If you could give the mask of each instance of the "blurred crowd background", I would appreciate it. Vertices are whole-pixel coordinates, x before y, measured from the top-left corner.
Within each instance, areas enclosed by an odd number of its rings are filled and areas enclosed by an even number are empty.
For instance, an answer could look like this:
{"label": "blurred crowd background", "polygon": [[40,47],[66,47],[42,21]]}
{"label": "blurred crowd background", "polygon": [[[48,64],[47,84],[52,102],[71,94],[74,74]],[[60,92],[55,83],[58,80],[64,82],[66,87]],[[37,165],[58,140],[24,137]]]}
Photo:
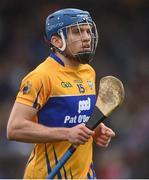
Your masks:
{"label": "blurred crowd background", "polygon": [[32,0],[28,1],[12,0],[1,0],[0,3],[0,178],[22,178],[23,173],[26,162],[33,145],[16,142],[11,142],[6,139],[6,126],[10,112],[20,85],[21,79],[31,70],[44,60],[49,54],[49,50],[44,40],[44,25],[47,15],[58,9],[72,7],[90,11],[91,14],[96,23],[99,34],[99,43],[95,58],[91,65],[95,68],[97,75],[97,82],[102,77],[108,75],[113,75],[121,79],[124,84],[126,95],[124,103],[118,110],[114,112],[107,124],[116,132],[116,136],[107,149],[99,149],[94,144],[94,159],[96,172],[98,178],[117,178],[121,179],[130,178],[149,178],[149,154],[149,88],[149,0],[88,0],[84,1],[44,0]]}

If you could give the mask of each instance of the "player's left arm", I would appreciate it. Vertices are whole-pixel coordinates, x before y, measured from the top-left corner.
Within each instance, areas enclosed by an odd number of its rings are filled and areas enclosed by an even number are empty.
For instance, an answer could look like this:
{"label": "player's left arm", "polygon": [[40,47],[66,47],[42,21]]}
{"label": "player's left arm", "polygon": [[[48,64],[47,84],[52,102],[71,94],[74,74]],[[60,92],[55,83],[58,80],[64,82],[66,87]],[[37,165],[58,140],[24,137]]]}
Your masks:
{"label": "player's left arm", "polygon": [[113,130],[102,123],[101,122],[95,130],[95,133],[93,137],[94,140],[96,144],[100,147],[108,147],[109,144],[111,140],[111,138],[115,136],[115,132]]}

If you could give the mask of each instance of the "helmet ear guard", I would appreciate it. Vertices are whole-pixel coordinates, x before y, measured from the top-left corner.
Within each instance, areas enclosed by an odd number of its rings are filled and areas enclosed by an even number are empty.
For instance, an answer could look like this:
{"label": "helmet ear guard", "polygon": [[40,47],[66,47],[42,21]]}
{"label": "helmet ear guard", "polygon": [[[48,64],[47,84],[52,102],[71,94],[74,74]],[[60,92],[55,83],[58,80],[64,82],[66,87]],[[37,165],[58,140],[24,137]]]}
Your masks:
{"label": "helmet ear guard", "polygon": [[[98,34],[96,26],[92,19],[90,15],[87,11],[84,11],[79,9],[67,8],[68,9],[63,9],[55,12],[47,17],[46,22],[45,28],[46,32],[47,39],[51,42],[51,39],[52,35],[56,34],[60,36],[62,40],[63,46],[60,48],[58,48],[51,44],[51,49],[54,49],[54,51],[58,51],[59,52],[65,56],[67,56],[67,53],[66,55],[65,51],[67,44],[66,42],[68,33],[68,28],[74,26],[78,26],[82,24],[88,24],[88,26],[92,25],[92,29],[90,29],[91,39],[91,51],[87,51],[76,53],[78,54],[71,53],[74,58],[75,59],[81,63],[88,63],[93,59],[98,42]],[[81,32],[80,35],[81,37]]]}

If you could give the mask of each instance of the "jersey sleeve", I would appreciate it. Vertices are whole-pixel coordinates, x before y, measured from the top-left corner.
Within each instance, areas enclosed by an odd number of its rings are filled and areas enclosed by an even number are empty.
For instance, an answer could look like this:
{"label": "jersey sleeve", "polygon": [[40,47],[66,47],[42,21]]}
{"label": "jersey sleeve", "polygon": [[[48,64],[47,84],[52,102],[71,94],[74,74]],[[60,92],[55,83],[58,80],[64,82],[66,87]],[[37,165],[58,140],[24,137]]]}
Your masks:
{"label": "jersey sleeve", "polygon": [[45,103],[47,102],[48,98],[50,95],[50,89],[51,89],[50,85],[50,81],[46,74],[41,73],[34,71],[33,71],[27,75],[22,81],[21,86],[16,98],[16,102],[18,102],[32,107],[38,110],[42,108]]}

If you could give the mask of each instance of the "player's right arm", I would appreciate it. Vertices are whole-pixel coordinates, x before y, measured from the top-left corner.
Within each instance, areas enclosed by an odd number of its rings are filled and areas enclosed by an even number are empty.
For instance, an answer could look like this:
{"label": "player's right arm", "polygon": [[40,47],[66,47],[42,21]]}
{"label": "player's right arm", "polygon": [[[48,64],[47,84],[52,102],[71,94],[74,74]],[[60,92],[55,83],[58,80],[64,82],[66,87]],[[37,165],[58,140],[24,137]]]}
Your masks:
{"label": "player's right arm", "polygon": [[56,141],[69,141],[70,143],[77,144],[83,144],[87,142],[90,137],[94,134],[94,132],[85,127],[83,124],[81,124],[71,128],[62,128],[54,127],[56,128],[50,127],[48,127],[37,123],[32,120],[35,115],[36,115],[37,111],[36,109],[30,106],[22,104],[22,103],[15,102],[10,115],[7,127],[7,138],[10,140],[14,140],[23,142],[34,143],[46,143]]}

